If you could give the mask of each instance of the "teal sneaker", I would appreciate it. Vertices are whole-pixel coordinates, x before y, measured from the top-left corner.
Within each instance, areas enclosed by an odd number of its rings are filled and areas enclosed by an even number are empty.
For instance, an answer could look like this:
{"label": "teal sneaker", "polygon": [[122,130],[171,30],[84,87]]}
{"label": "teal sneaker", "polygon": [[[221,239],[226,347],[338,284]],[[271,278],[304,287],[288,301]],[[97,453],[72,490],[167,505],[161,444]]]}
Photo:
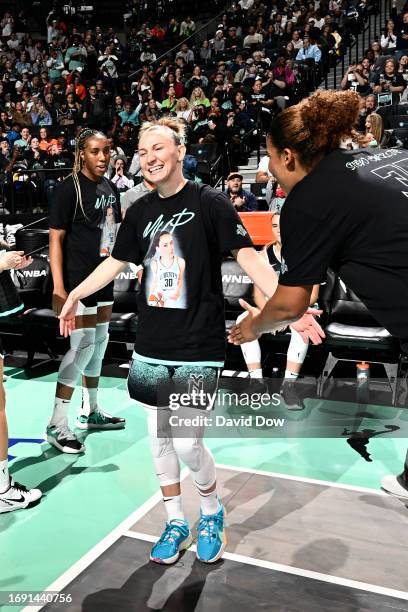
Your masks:
{"label": "teal sneaker", "polygon": [[151,550],[150,560],[162,564],[170,564],[175,563],[178,559],[181,551],[188,548],[192,543],[193,539],[190,531],[188,522],[178,519],[174,519],[167,523],[164,531],[160,538]]}
{"label": "teal sneaker", "polygon": [[227,543],[226,531],[224,524],[225,513],[223,505],[219,501],[219,509],[217,513],[213,515],[203,515],[201,512],[200,521],[198,527],[197,552],[197,558],[201,561],[207,563],[214,563],[223,556]]}
{"label": "teal sneaker", "polygon": [[76,422],[76,426],[80,429],[84,430],[95,429],[109,430],[116,429],[121,429],[125,427],[126,421],[124,418],[111,416],[98,408],[89,414],[89,416],[83,415],[78,415]]}

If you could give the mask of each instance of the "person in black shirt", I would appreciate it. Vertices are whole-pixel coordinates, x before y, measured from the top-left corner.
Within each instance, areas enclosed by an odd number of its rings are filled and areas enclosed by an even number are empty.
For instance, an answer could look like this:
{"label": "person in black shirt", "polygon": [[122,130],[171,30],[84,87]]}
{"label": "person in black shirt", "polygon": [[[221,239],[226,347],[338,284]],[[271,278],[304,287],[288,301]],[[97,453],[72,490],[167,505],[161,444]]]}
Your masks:
{"label": "person in black shirt", "polygon": [[398,104],[400,99],[400,95],[404,90],[406,88],[407,84],[401,73],[396,71],[396,66],[393,59],[385,61],[384,73],[377,73],[374,78],[374,93],[381,94],[391,94],[391,100],[393,104]]}
{"label": "person in black shirt", "polygon": [[[142,127],[139,137],[139,155],[142,172],[157,188],[139,199],[128,211],[120,229],[112,256],[107,260],[70,294],[60,315],[60,332],[66,336],[71,330],[78,302],[106,285],[130,262],[144,267],[138,306],[139,317],[134,352],[128,382],[129,395],[145,407],[154,462],[164,498],[168,519],[164,533],[152,549],[150,560],[166,564],[177,561],[180,551],[191,543],[191,534],[181,506],[179,458],[188,466],[201,498],[201,516],[198,531],[197,554],[199,560],[212,563],[221,557],[225,548],[224,523],[224,508],[217,496],[215,466],[213,456],[203,442],[203,428],[192,426],[181,438],[166,432],[166,437],[157,435],[165,417],[169,418],[172,395],[164,392],[168,383],[177,383],[177,389],[191,395],[191,386],[205,388],[210,394],[216,391],[219,368],[223,365],[225,349],[225,328],[221,272],[222,253],[232,251],[242,267],[266,295],[272,295],[277,283],[276,273],[258,256],[238,215],[224,194],[184,179],[181,165],[186,152],[184,124],[173,119],[162,119]],[[314,319],[310,317],[305,324],[315,326]]]}
{"label": "person in black shirt", "polygon": [[[400,341],[403,352],[408,353],[408,211],[407,204],[408,182],[408,159],[406,150],[388,149],[346,151],[339,148],[340,140],[349,135],[358,117],[360,100],[356,92],[320,91],[297,105],[283,111],[271,124],[267,142],[270,169],[288,195],[281,213],[282,270],[277,291],[260,313],[248,306],[249,315],[238,326],[231,330],[230,341],[236,344],[255,339],[264,332],[276,329],[284,322],[294,320],[307,309],[313,285],[325,282],[327,269],[332,268],[357,295],[378,322]],[[386,477],[382,482],[383,488],[408,499],[408,454],[405,470],[399,477]],[[382,228],[380,245],[378,239],[378,227]]]}
{"label": "person in black shirt", "polygon": [[[8,467],[8,431],[5,407],[5,392],[3,384],[3,348],[0,340],[0,514],[28,507],[41,498],[42,492],[38,489],[28,489],[12,479]],[[1,252],[0,261],[0,317],[5,317],[22,310],[24,306],[17,294],[14,284],[10,277],[8,270],[19,270],[31,264],[33,260],[29,257],[25,257],[22,251]]]}
{"label": "person in black shirt", "polygon": [[[121,220],[119,193],[111,182],[103,176],[108,167],[110,152],[109,144],[104,134],[85,128],[77,137],[73,172],[55,188],[50,208],[50,261],[53,280],[53,309],[58,316],[69,292],[79,284],[112,251],[116,236],[118,224]],[[72,395],[79,376],[83,376],[83,398],[81,412],[77,420],[77,426],[81,429],[116,429],[124,427],[125,419],[105,414],[98,405],[97,392],[103,357],[109,340],[108,329],[112,311],[113,297],[113,282],[91,297],[83,300],[78,308],[75,322],[76,328],[70,339],[70,349],[63,358],[59,369],[54,408],[46,433],[48,442],[63,453],[82,453],[85,448],[68,426],[67,413]]]}

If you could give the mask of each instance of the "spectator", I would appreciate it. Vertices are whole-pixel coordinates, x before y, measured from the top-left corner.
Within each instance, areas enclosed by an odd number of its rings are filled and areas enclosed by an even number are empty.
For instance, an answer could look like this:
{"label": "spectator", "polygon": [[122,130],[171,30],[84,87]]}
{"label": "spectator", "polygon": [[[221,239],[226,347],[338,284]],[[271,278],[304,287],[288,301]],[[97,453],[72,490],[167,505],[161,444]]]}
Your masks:
{"label": "spectator", "polygon": [[197,87],[193,89],[190,99],[190,105],[193,107],[200,105],[204,106],[205,107],[210,107],[210,101],[205,95],[203,91],[200,87]]}
{"label": "spectator", "polygon": [[185,120],[188,122],[192,121],[191,120],[192,114],[192,108],[187,98],[183,97],[178,99],[175,110],[176,112],[176,116]]}
{"label": "spectator", "polygon": [[83,44],[79,37],[74,37],[71,45],[67,49],[64,60],[67,67],[70,72],[75,71],[80,72],[84,69],[86,61],[87,56],[87,52]]}
{"label": "spectator", "polygon": [[122,127],[126,123],[130,123],[135,126],[139,126],[139,114],[137,110],[132,107],[132,103],[130,100],[126,100],[123,106],[123,110],[118,113],[121,120]]}
{"label": "spectator", "polygon": [[395,52],[397,40],[397,36],[395,33],[395,25],[393,20],[389,19],[387,22],[385,31],[381,38],[381,46],[384,52],[388,54]]}
{"label": "spectator", "polygon": [[39,147],[42,151],[47,152],[50,150],[51,146],[56,145],[58,144],[56,139],[52,138],[51,137],[49,131],[47,127],[41,127],[39,131],[39,135],[40,139],[39,143]]}
{"label": "spectator", "polygon": [[321,51],[315,43],[315,41],[307,36],[305,36],[303,40],[303,46],[298,52],[296,59],[298,61],[303,61],[309,59],[313,59],[316,64],[320,62],[321,58]]}
{"label": "spectator", "polygon": [[243,41],[243,47],[246,48],[251,48],[252,46],[259,45],[263,42],[263,38],[262,34],[258,33],[255,32],[255,28],[254,26],[250,26],[248,30],[248,34],[245,37]]}
{"label": "spectator", "polygon": [[187,16],[185,20],[181,23],[180,28],[180,37],[187,38],[191,36],[196,30],[196,26],[194,22],[191,18],[190,16]]}
{"label": "spectator", "polygon": [[175,112],[176,107],[177,103],[176,95],[174,87],[169,87],[167,94],[167,98],[161,102],[161,109],[162,111],[171,112]]}
{"label": "spectator", "polygon": [[24,150],[29,149],[30,147],[31,136],[29,128],[25,127],[21,129],[21,137],[14,142],[14,146],[20,148]]}
{"label": "spectator", "polygon": [[267,183],[274,178],[272,174],[269,169],[269,156],[266,155],[262,157],[260,161],[257,169],[256,178],[256,183]]}
{"label": "spectator", "polygon": [[104,129],[106,105],[105,100],[96,94],[96,85],[90,85],[88,92],[89,92],[82,105],[82,119],[91,129]]}
{"label": "spectator", "polygon": [[397,72],[394,60],[386,60],[384,67],[384,73],[375,75],[373,82],[374,82],[374,93],[381,94],[389,94],[393,104],[397,104],[400,98],[400,94],[403,92],[407,85],[407,83],[401,73]]}
{"label": "spectator", "polygon": [[201,66],[195,66],[192,74],[191,78],[187,80],[185,86],[188,92],[192,92],[192,91],[196,86],[204,90],[208,87],[208,78],[202,74]]}
{"label": "spectator", "polygon": [[117,156],[114,160],[114,173],[111,180],[116,186],[119,192],[123,193],[134,186],[134,181],[128,177],[125,173],[125,168],[127,161],[125,156]]}
{"label": "spectator", "polygon": [[350,89],[362,95],[367,95],[371,90],[368,80],[368,76],[364,76],[364,70],[362,64],[358,64],[356,65],[350,65],[345,73],[341,82],[341,87],[344,91]]}
{"label": "spectator", "polygon": [[181,46],[180,50],[176,55],[176,61],[179,57],[183,60],[185,65],[192,65],[194,62],[194,54],[192,50],[187,47],[189,46],[185,43]]}
{"label": "spectator", "polygon": [[397,51],[397,60],[404,53],[402,52],[408,51],[408,12],[404,12],[402,22],[399,27],[397,31],[396,49]]}
{"label": "spectator", "polygon": [[229,174],[227,181],[227,186],[226,193],[236,210],[240,212],[249,212],[258,210],[258,203],[256,197],[252,193],[247,191],[242,188],[243,176],[235,171]]}

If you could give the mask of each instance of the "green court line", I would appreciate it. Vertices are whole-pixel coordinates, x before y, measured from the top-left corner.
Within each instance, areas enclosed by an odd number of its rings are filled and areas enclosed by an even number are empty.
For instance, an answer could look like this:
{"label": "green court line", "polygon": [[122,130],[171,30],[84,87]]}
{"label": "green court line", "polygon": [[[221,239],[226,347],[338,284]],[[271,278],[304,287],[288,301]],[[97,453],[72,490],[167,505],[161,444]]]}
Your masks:
{"label": "green court line", "polygon": [[[14,478],[28,486],[38,486],[46,493],[40,505],[30,510],[0,515],[1,591],[38,591],[46,588],[157,491],[157,483],[151,461],[143,410],[130,400],[125,389],[125,380],[105,377],[101,382],[102,405],[107,411],[125,416],[128,422],[125,431],[95,432],[86,437],[86,455],[74,456],[61,454],[47,445],[18,444],[9,451],[18,457],[9,464]],[[219,463],[378,489],[382,475],[400,471],[404,460],[407,441],[402,439],[373,438],[368,446],[374,462],[368,463],[348,446],[345,439],[220,439],[208,438],[207,442]],[[42,438],[52,405],[56,375],[51,374],[28,381],[24,374],[15,374],[6,383],[10,436],[14,438]],[[79,405],[79,393],[75,391],[74,408]],[[17,607],[1,607],[16,612]]]}

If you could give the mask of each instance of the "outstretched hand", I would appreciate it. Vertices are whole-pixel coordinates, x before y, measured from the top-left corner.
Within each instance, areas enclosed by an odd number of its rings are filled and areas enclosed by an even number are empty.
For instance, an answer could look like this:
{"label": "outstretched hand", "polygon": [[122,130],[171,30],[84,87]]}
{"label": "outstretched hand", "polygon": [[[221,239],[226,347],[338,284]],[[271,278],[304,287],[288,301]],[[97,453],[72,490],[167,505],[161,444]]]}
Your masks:
{"label": "outstretched hand", "polygon": [[75,318],[78,305],[78,300],[73,299],[71,294],[69,294],[61,311],[59,316],[60,324],[60,332],[63,337],[69,336],[75,328]]}
{"label": "outstretched hand", "polygon": [[255,340],[260,336],[254,330],[253,326],[254,318],[259,315],[260,311],[259,309],[250,305],[242,299],[238,301],[247,313],[247,316],[241,320],[241,322],[232,327],[229,333],[228,342],[238,345]]}

